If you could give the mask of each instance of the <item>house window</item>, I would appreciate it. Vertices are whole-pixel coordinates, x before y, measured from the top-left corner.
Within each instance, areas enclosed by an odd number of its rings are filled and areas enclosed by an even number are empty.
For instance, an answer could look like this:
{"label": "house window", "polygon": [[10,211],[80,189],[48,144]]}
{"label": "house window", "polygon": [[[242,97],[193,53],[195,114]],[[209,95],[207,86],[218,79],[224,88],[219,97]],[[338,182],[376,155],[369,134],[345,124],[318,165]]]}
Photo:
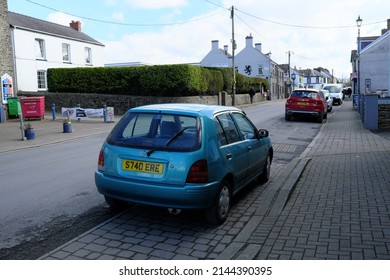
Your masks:
{"label": "house window", "polygon": [[92,53],[91,48],[85,47],[85,63],[91,65],[92,63]]}
{"label": "house window", "polygon": [[70,62],[70,45],[65,43],[63,43],[62,46],[62,50],[63,62]]}
{"label": "house window", "polygon": [[45,59],[45,41],[42,39],[35,39],[36,56],[36,59]]}
{"label": "house window", "polygon": [[47,89],[46,76],[46,71],[42,70],[38,70],[37,73],[38,90],[45,90]]}
{"label": "house window", "polygon": [[259,64],[258,69],[258,73],[259,75],[263,75],[263,66],[260,66]]}

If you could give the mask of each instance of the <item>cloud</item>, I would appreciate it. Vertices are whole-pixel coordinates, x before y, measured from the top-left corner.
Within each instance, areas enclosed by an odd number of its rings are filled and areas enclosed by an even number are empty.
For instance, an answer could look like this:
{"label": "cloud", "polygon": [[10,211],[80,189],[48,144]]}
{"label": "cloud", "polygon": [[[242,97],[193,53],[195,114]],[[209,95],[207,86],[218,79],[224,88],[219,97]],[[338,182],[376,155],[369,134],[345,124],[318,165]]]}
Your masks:
{"label": "cloud", "polygon": [[125,0],[125,3],[130,6],[135,8],[150,9],[155,9],[172,8],[176,8],[186,6],[188,5],[187,0]]}
{"label": "cloud", "polygon": [[[72,20],[74,21],[78,21],[82,22],[82,20],[74,16],[60,12],[52,12],[54,13],[50,13],[47,17],[46,20],[51,22],[66,26],[69,26],[69,24]],[[83,26],[83,23],[82,24]]]}
{"label": "cloud", "polygon": [[124,16],[123,12],[113,12],[112,14],[112,18],[119,21],[123,21],[124,20]]}

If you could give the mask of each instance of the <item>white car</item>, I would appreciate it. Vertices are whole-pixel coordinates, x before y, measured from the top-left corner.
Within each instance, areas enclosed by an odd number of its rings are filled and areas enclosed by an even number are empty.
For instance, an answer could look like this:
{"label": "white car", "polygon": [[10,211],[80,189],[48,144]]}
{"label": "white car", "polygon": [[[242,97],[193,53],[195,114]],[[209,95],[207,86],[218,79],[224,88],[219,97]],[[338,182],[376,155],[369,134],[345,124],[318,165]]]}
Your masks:
{"label": "white car", "polygon": [[333,99],[328,90],[321,90],[323,93],[327,103],[327,111],[330,112],[332,111],[333,105]]}
{"label": "white car", "polygon": [[336,104],[341,105],[343,101],[344,98],[343,93],[343,84],[324,84],[322,88],[324,90],[328,90],[333,99],[333,104]]}

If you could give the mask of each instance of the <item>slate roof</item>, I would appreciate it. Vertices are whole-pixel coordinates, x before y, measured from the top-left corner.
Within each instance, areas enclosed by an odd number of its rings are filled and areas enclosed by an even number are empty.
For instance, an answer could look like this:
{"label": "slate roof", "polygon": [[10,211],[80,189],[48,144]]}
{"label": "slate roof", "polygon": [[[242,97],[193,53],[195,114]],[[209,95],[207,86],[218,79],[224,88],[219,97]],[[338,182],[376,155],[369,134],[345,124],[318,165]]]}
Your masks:
{"label": "slate roof", "polygon": [[58,37],[61,37],[74,40],[93,44],[97,45],[104,46],[103,44],[82,32],[77,31],[71,27],[65,26],[27,16],[9,11],[8,14],[8,18],[10,26],[16,28],[33,31],[38,33],[47,34]]}

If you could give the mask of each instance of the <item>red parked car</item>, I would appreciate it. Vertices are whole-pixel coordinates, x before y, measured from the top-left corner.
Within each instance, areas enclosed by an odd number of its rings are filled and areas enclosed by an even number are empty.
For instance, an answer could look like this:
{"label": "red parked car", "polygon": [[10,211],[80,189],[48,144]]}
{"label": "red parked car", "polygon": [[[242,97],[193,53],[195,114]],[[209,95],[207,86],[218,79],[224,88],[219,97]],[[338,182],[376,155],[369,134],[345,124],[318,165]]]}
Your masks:
{"label": "red parked car", "polygon": [[288,122],[293,117],[307,116],[314,117],[318,122],[322,123],[322,120],[327,118],[327,102],[325,98],[323,93],[319,90],[313,89],[295,89],[291,94],[289,98],[287,99],[285,107],[285,118]]}

